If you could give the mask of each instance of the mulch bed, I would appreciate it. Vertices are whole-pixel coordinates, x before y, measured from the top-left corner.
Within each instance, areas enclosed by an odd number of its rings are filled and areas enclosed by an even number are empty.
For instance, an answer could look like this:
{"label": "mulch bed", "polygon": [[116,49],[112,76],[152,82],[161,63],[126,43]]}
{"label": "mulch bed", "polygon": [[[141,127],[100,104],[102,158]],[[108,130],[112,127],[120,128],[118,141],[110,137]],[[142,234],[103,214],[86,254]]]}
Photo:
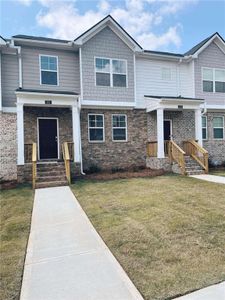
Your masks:
{"label": "mulch bed", "polygon": [[163,169],[155,170],[147,168],[145,169],[144,169],[136,171],[130,171],[110,172],[100,172],[91,174],[87,174],[84,176],[78,177],[82,179],[102,180],[122,179],[134,178],[145,177],[151,177],[160,176],[165,174],[165,172]]}
{"label": "mulch bed", "polygon": [[9,189],[16,188],[18,184],[17,181],[3,181],[5,182],[0,182],[0,190]]}

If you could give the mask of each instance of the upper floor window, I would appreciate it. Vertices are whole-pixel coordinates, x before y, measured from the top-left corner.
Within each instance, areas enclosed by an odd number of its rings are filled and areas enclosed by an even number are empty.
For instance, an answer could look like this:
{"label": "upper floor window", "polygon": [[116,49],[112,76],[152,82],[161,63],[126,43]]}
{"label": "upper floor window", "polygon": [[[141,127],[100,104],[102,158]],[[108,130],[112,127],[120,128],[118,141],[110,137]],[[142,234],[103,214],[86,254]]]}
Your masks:
{"label": "upper floor window", "polygon": [[215,72],[215,92],[220,92],[225,93],[225,70],[221,69],[216,69]]}
{"label": "upper floor window", "polygon": [[202,136],[203,140],[206,140],[207,138],[207,117],[206,116],[202,116]]}
{"label": "upper floor window", "polygon": [[203,89],[204,92],[218,92],[225,93],[225,69],[219,69],[207,68],[203,68],[202,71]]}
{"label": "upper floor window", "polygon": [[89,114],[88,117],[88,128],[89,142],[104,142],[104,115],[102,114]]}
{"label": "upper floor window", "polygon": [[117,115],[112,115],[112,137],[113,141],[127,141],[127,119],[126,115],[119,114]]}
{"label": "upper floor window", "polygon": [[54,56],[40,55],[40,83],[44,85],[58,85],[58,57]]}
{"label": "upper floor window", "polygon": [[164,68],[161,68],[161,79],[166,81],[170,81],[171,79],[171,68],[166,67],[162,67]]}
{"label": "upper floor window", "polygon": [[214,139],[223,139],[224,137],[224,119],[221,115],[220,117],[214,117],[213,120],[213,135]]}
{"label": "upper floor window", "polygon": [[127,64],[126,60],[111,59],[105,58],[95,58],[95,65],[96,85],[99,86],[122,87],[126,87],[127,85]]}

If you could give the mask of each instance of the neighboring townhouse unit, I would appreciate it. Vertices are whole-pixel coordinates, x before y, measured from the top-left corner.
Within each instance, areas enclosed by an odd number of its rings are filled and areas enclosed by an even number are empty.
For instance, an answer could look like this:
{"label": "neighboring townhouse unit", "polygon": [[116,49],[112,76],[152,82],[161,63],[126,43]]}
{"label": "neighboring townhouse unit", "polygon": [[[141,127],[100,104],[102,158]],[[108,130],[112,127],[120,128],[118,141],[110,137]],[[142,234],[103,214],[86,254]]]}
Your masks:
{"label": "neighboring townhouse unit", "polygon": [[10,40],[0,39],[1,92],[0,97],[1,121],[0,142],[0,179],[7,180],[29,181],[33,178],[41,187],[48,179],[52,184],[53,178],[58,184],[64,171],[69,181],[70,174],[74,175],[90,168],[117,169],[133,166],[146,166],[154,168],[162,168],[188,174],[195,161],[197,172],[207,171],[207,150],[212,164],[224,164],[225,160],[225,42],[217,32],[184,54],[178,54],[145,50],[110,16],[108,16],[73,41],[19,35],[13,36]]}

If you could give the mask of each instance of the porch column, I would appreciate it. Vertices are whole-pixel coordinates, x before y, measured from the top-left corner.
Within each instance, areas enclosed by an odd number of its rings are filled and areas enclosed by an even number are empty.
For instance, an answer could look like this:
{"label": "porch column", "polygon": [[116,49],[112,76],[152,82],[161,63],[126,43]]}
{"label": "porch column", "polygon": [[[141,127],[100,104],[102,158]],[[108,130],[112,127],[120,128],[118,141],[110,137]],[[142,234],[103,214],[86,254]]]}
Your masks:
{"label": "porch column", "polygon": [[198,140],[199,145],[202,146],[202,122],[201,109],[196,109],[195,112],[195,139]]}
{"label": "porch column", "polygon": [[157,157],[159,158],[163,158],[165,157],[164,148],[164,110],[162,108],[158,108],[160,109],[157,109]]}
{"label": "porch column", "polygon": [[77,106],[76,105],[72,105],[72,119],[73,133],[74,151],[74,162],[80,162],[80,123],[79,110]]}
{"label": "porch column", "polygon": [[17,103],[17,148],[17,164],[20,165],[24,165],[24,119],[23,104]]}

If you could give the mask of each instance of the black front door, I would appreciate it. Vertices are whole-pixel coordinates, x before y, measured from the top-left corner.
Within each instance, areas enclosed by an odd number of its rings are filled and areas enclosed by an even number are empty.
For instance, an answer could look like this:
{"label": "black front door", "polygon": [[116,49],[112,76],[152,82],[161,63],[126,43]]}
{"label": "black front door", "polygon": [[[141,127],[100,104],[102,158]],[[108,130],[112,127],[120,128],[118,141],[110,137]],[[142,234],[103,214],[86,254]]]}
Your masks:
{"label": "black front door", "polygon": [[168,120],[164,120],[164,140],[166,141],[171,139],[171,122]]}
{"label": "black front door", "polygon": [[39,129],[39,147],[40,159],[58,159],[58,151],[57,130],[57,119],[38,119]]}

